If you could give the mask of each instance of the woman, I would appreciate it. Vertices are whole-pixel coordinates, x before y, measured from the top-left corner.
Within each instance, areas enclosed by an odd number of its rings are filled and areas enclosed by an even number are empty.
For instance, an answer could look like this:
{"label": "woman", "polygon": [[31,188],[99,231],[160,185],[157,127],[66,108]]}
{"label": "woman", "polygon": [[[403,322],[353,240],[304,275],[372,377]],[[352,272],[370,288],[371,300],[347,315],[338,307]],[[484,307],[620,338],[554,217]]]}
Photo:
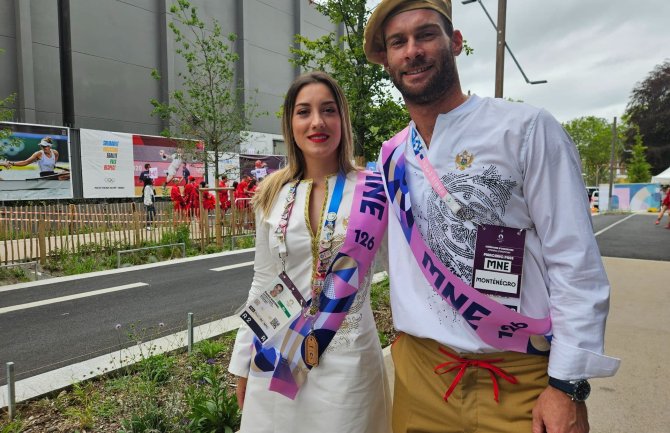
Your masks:
{"label": "woman", "polygon": [[[40,172],[40,177],[53,176],[56,174],[54,170],[60,154],[52,148],[53,144],[53,140],[47,136],[42,139],[39,144],[41,150],[35,152],[28,158],[22,161],[7,161],[5,164],[8,168],[14,166],[26,166],[34,162],[37,162]],[[59,180],[69,180],[69,173],[62,173],[58,176]]]}
{"label": "woman", "polygon": [[[369,295],[371,268],[359,267],[357,289],[348,293],[349,307],[340,316],[340,323],[330,328],[318,325],[322,319],[333,319],[325,312],[330,301],[339,302],[342,284],[331,271],[339,265],[343,252],[361,252],[362,246],[352,247],[351,229],[359,224],[359,206],[353,206],[354,200],[360,200],[361,174],[352,166],[353,146],[347,102],[341,89],[331,77],[319,71],[299,76],[289,88],[284,103],[282,127],[287,149],[288,166],[265,178],[254,197],[257,233],[254,275],[247,308],[264,295],[267,300],[282,269],[308,303],[304,304],[297,318],[264,346],[248,325],[239,329],[229,368],[230,372],[238,376],[237,399],[243,411],[241,432],[312,432],[339,431],[351,433],[389,433],[390,401],[379,340],[370,305]],[[384,233],[384,219],[377,237],[378,243]],[[291,291],[284,290],[282,296],[291,296]]]}
{"label": "woman", "polygon": [[151,177],[145,177],[143,183],[144,181],[143,194],[143,202],[146,208],[146,230],[152,230],[152,225],[155,218],[156,213],[155,204],[155,192],[153,188],[153,181]]}

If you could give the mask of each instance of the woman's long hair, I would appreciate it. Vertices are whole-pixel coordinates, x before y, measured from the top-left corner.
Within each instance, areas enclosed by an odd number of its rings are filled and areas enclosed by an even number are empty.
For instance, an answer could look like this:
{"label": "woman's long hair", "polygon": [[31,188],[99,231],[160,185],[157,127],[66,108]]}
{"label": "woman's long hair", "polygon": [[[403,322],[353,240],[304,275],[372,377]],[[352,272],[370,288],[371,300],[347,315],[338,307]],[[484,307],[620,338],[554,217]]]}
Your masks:
{"label": "woman's long hair", "polygon": [[337,149],[339,170],[345,173],[355,169],[353,162],[353,137],[348,104],[343,91],[337,82],[329,75],[320,71],[313,71],[301,75],[293,81],[286,94],[283,106],[282,121],[282,131],[287,150],[287,166],[273,173],[262,181],[257,192],[252,201],[254,208],[262,210],[265,215],[269,215],[279,191],[286,183],[301,178],[305,171],[305,160],[302,152],[297,145],[292,128],[292,119],[298,93],[305,85],[322,83],[330,89],[335,99],[341,117],[341,141]]}

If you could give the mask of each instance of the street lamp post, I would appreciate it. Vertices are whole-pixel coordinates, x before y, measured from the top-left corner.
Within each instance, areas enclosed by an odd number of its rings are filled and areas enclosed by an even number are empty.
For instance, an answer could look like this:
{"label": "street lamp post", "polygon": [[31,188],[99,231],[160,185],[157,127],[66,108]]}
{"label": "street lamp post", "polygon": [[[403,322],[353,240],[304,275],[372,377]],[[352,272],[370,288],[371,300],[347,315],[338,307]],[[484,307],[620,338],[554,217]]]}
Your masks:
{"label": "street lamp post", "polygon": [[506,12],[507,0],[498,0],[498,17],[497,34],[496,57],[496,69],[495,92],[495,98],[503,98],[504,65],[505,55],[505,46]]}
{"label": "street lamp post", "polygon": [[496,72],[495,97],[500,98],[503,96],[504,62],[504,51],[506,48],[510,55],[527,83],[533,85],[547,83],[547,80],[539,80],[533,81],[529,80],[505,39],[506,23],[506,10],[507,0],[499,0],[498,9],[498,25],[496,25],[488,11],[485,7],[481,0],[463,0],[462,4],[466,5],[475,2],[479,3],[491,23],[497,34],[496,61]]}
{"label": "street lamp post", "polygon": [[610,211],[613,210],[613,203],[612,196],[613,190],[614,168],[615,154],[616,134],[617,128],[616,124],[618,119],[614,116],[612,127],[612,140],[610,160],[609,190],[609,196],[608,208]]}

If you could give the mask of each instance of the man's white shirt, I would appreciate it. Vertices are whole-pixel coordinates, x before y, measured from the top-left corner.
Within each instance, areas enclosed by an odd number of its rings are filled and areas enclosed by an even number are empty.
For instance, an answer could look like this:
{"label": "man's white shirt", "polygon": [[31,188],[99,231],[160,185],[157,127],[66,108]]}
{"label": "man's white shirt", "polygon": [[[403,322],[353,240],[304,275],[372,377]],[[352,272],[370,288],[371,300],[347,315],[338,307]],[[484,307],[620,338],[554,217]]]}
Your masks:
{"label": "man's white shirt", "polygon": [[[573,143],[559,123],[547,112],[528,105],[472,95],[465,103],[448,113],[438,116],[427,156],[448,190],[465,208],[467,219],[458,218],[439,197],[425,177],[410,146],[406,146],[406,175],[416,224],[426,244],[452,272],[467,283],[471,282],[477,225],[484,223],[527,229],[522,280],[521,313],[536,318],[551,316],[553,334],[548,374],[559,379],[572,379],[612,376],[616,371],[620,361],[603,355],[605,322],[609,307],[609,285],[593,233],[589,206],[584,193],[579,156]],[[494,352],[498,350],[482,342],[461,316],[434,291],[422,274],[403,235],[397,217],[389,215],[389,264],[393,319],[397,329],[417,337],[430,338],[461,352]]]}

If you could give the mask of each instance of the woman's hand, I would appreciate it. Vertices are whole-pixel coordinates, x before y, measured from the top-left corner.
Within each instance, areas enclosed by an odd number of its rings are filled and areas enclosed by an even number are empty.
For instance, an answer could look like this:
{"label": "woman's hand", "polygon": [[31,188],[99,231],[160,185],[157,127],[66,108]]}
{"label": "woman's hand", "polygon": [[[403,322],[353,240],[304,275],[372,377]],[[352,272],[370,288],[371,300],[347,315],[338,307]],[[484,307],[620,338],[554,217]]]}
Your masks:
{"label": "woman's hand", "polygon": [[248,379],[245,377],[238,377],[237,380],[236,390],[236,394],[238,405],[240,410],[243,410],[244,401]]}

